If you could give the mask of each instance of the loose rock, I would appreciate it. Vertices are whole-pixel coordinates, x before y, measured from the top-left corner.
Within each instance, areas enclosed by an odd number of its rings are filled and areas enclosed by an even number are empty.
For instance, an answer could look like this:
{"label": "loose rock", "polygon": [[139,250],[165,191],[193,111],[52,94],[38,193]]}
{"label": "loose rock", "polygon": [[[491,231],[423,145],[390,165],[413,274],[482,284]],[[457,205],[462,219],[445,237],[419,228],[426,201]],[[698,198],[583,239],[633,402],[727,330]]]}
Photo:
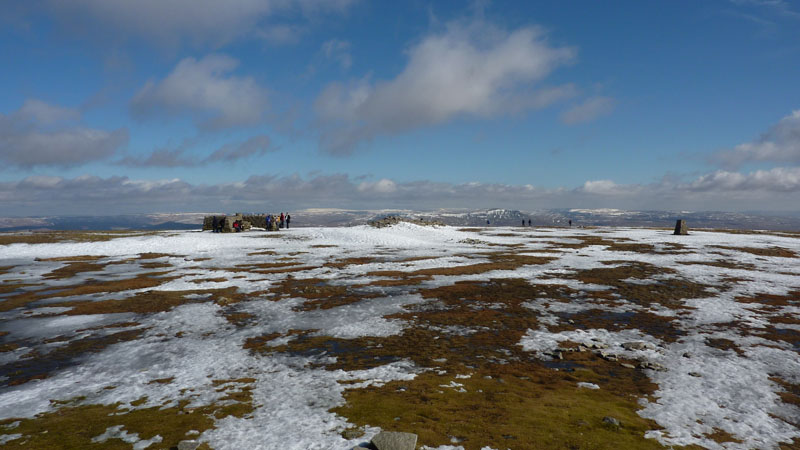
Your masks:
{"label": "loose rock", "polygon": [[195,440],[184,440],[179,442],[177,446],[178,450],[194,450],[198,448],[200,444],[200,442]]}
{"label": "loose rock", "polygon": [[416,450],[417,435],[412,433],[400,432],[391,432],[383,431],[371,439],[371,444],[378,450]]}
{"label": "loose rock", "polygon": [[615,427],[619,427],[622,425],[621,424],[618,419],[615,418],[610,416],[606,416],[604,417],[603,417],[602,421],[607,424]]}
{"label": "loose rock", "polygon": [[620,345],[627,350],[651,350],[655,348],[653,345],[647,342],[640,341],[638,342],[627,342]]}

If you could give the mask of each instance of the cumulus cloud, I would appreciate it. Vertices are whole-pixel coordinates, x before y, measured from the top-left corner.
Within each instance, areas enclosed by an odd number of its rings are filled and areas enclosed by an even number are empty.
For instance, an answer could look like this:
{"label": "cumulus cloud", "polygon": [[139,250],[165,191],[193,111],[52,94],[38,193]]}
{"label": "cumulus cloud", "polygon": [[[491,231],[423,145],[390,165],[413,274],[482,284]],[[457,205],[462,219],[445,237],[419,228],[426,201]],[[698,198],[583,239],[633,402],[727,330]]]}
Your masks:
{"label": "cumulus cloud", "polygon": [[562,113],[560,117],[561,121],[567,124],[575,124],[589,122],[611,113],[615,106],[616,102],[614,98],[598,96],[590,98],[580,104],[576,105]]}
{"label": "cumulus cloud", "polygon": [[408,61],[402,72],[392,79],[372,81],[369,76],[346,84],[330,83],[315,101],[315,113],[322,130],[321,143],[324,149],[334,154],[349,154],[360,143],[384,134],[394,134],[421,127],[443,123],[461,116],[489,117],[542,107],[574,93],[574,86],[562,86],[548,89],[534,86],[558,67],[572,61],[575,49],[549,45],[541,29],[534,27],[506,30],[482,21],[451,22],[443,32],[430,34],[408,50]]}
{"label": "cumulus cloud", "polygon": [[180,148],[174,149],[164,148],[160,148],[155,150],[146,157],[139,157],[127,156],[116,163],[119,165],[141,168],[148,167],[165,167],[169,168],[180,167],[190,167],[200,165],[197,160],[186,155],[184,149]]}
{"label": "cumulus cloud", "polygon": [[144,156],[128,156],[119,160],[116,164],[129,167],[165,167],[169,168],[180,167],[192,167],[210,164],[221,161],[230,162],[254,156],[260,156],[277,150],[271,143],[270,137],[264,135],[257,135],[240,142],[229,143],[220,147],[203,159],[190,154],[190,149],[198,143],[199,138],[184,139],[182,143],[174,148],[166,147],[158,148],[148,155]]}
{"label": "cumulus cloud", "polygon": [[369,181],[343,174],[301,176],[268,174],[251,176],[241,181],[209,185],[187,183],[179,179],[157,180],[133,180],[126,177],[107,177],[84,176],[71,179],[48,176],[29,177],[17,182],[0,182],[0,210],[13,211],[17,214],[65,214],[74,212],[116,214],[128,212],[235,210],[263,210],[267,199],[281,209],[319,208],[317,207],[364,209],[393,208],[416,209],[504,207],[525,210],[545,208],[610,208],[652,210],[775,210],[796,211],[796,200],[800,192],[800,167],[788,167],[749,173],[714,172],[686,182],[667,180],[650,184],[618,184],[610,180],[594,180],[575,188],[544,189],[528,185],[490,184],[473,182],[459,184],[428,181],[399,182],[389,179]]}
{"label": "cumulus cloud", "polygon": [[258,135],[250,138],[243,142],[235,144],[228,144],[221,147],[214,152],[205,160],[206,162],[225,161],[234,161],[240,159],[258,155],[263,155],[269,152],[277,150],[271,144],[269,137],[265,135]]}
{"label": "cumulus cloud", "polygon": [[796,192],[800,194],[800,167],[779,167],[768,170],[760,170],[745,174],[737,172],[719,171],[701,176],[687,186],[692,190],[701,192],[708,191],[728,192],[736,191]]}
{"label": "cumulus cloud", "polygon": [[630,186],[619,185],[611,180],[590,180],[585,182],[583,186],[578,189],[583,192],[591,194],[606,195],[610,195],[631,194]]}
{"label": "cumulus cloud", "polygon": [[717,152],[713,159],[727,167],[736,167],[748,162],[763,161],[800,163],[800,110],[797,110],[785,117],[754,141],[741,144],[733,148]]}
{"label": "cumulus cloud", "polygon": [[194,117],[200,127],[208,129],[215,129],[259,123],[263,118],[267,103],[267,92],[250,77],[238,77],[230,74],[240,64],[237,60],[226,55],[212,54],[199,60],[189,57],[180,61],[170,74],[160,81],[149,80],[131,101],[131,111],[136,118],[145,118],[164,113],[175,114],[188,114]]}
{"label": "cumulus cloud", "polygon": [[326,13],[346,11],[355,1],[351,0],[238,0],[234,3],[212,0],[140,0],[132,2],[125,0],[73,0],[69,1],[49,0],[44,3],[57,20],[71,29],[79,30],[83,33],[91,33],[95,30],[117,37],[124,36],[147,40],[160,47],[173,47],[181,44],[221,46],[240,37],[252,37],[283,35],[283,39],[290,40],[285,32],[294,30],[281,21],[291,18],[295,20]]}
{"label": "cumulus cloud", "polygon": [[110,131],[88,128],[78,123],[82,115],[77,110],[49,104],[39,100],[29,99],[18,110],[8,114],[0,114],[0,158],[6,165],[20,167],[28,169],[37,166],[47,166],[68,167],[106,158],[110,156],[128,141],[128,131],[124,128]]}

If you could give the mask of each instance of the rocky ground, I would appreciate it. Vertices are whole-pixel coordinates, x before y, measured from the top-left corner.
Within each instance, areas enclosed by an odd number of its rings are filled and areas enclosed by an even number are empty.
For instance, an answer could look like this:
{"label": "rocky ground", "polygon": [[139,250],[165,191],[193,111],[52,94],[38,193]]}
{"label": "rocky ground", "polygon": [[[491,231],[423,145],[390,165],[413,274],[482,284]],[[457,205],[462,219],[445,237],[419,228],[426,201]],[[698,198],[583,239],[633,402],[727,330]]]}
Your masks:
{"label": "rocky ground", "polygon": [[347,449],[367,444],[382,430],[415,433],[418,449],[603,449],[695,446],[705,448],[798,448],[800,441],[800,243],[797,233],[697,232],[674,237],[668,229],[462,228],[395,222],[376,227],[312,228],[230,234],[194,232],[62,232],[0,235],[0,445],[9,448],[84,448]]}

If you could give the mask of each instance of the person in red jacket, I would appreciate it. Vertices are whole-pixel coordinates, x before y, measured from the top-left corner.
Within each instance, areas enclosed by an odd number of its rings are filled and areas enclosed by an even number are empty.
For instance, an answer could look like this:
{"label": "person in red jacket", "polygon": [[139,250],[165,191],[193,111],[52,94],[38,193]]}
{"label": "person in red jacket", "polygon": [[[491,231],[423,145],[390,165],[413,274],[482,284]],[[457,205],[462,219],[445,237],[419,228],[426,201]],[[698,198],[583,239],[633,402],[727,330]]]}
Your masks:
{"label": "person in red jacket", "polygon": [[284,227],[284,223],[285,217],[283,211],[280,215],[279,220],[279,227],[282,228]]}

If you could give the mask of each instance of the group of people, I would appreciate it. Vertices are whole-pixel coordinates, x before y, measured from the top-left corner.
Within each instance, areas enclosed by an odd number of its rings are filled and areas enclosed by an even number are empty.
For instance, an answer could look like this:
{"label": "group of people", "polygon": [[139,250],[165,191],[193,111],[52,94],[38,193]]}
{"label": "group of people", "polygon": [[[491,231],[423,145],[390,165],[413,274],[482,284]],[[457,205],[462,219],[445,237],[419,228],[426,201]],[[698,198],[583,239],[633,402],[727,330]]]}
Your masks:
{"label": "group of people", "polygon": [[[523,218],[521,226],[523,226],[523,228],[526,224],[526,222]],[[531,226],[531,221],[532,220],[528,219],[527,224],[527,226]],[[571,227],[572,225],[572,221],[570,218],[568,221],[569,226]],[[487,224],[489,223],[487,220]]]}
{"label": "group of people", "polygon": [[212,218],[212,232],[217,233],[219,233],[223,231],[224,226],[226,218],[226,216],[220,216],[222,217],[214,216]]}
{"label": "group of people", "polygon": [[265,222],[265,229],[268,231],[276,231],[285,227],[287,229],[290,227],[291,217],[288,213],[280,213],[280,216],[272,215],[266,215]]}

